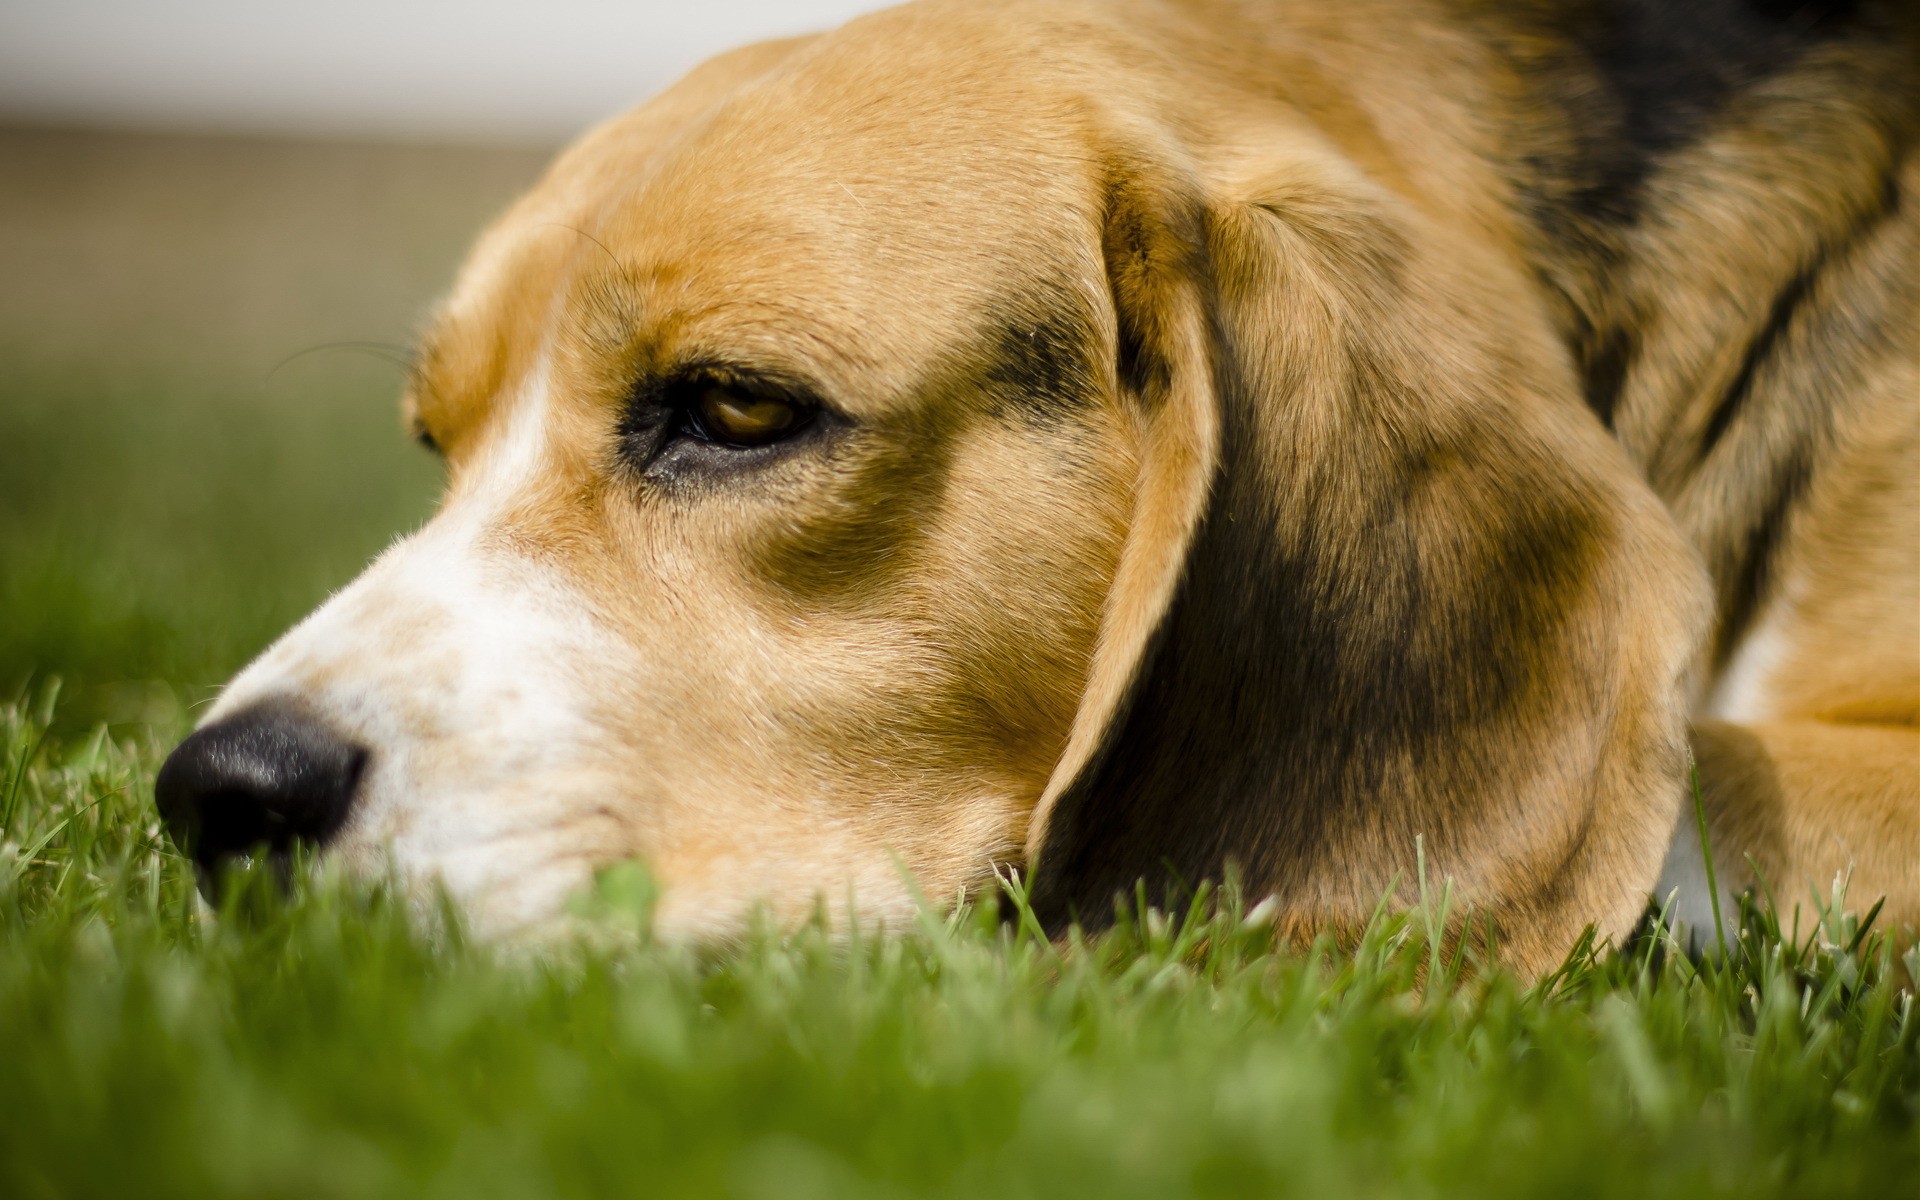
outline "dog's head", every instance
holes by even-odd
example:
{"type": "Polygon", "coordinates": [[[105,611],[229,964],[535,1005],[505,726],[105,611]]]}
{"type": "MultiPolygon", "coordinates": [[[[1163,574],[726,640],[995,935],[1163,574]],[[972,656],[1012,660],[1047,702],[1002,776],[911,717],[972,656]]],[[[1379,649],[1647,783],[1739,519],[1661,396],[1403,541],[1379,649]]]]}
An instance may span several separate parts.
{"type": "Polygon", "coordinates": [[[241,674],[160,779],[161,804],[203,858],[308,837],[349,862],[439,878],[495,927],[543,919],[600,863],[639,856],[663,883],[662,927],[695,934],[726,932],[757,902],[786,915],[851,903],[881,914],[978,887],[1009,863],[1030,867],[1044,912],[1098,920],[1136,877],[1191,882],[1234,864],[1303,926],[1361,916],[1413,865],[1415,850],[1512,925],[1622,924],[1657,871],[1677,795],[1693,571],[1659,510],[1585,411],[1518,264],[1379,183],[1291,105],[1243,111],[1260,147],[1193,142],[1180,111],[1232,104],[1169,75],[1156,93],[1150,54],[1111,29],[1011,30],[958,6],[885,14],[823,39],[758,47],[712,62],[653,103],[588,135],[482,241],[425,339],[406,410],[449,467],[443,509],[241,674]]]}

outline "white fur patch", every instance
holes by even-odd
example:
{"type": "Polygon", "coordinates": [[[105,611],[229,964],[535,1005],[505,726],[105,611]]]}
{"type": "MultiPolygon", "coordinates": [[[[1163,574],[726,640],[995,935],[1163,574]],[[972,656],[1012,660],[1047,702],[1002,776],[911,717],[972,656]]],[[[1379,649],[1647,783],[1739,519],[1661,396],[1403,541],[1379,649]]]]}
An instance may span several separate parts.
{"type": "Polygon", "coordinates": [[[1768,719],[1773,713],[1770,688],[1772,678],[1791,648],[1790,625],[1795,606],[1790,594],[1782,594],[1769,604],[1762,618],[1742,640],[1712,689],[1702,714],[1733,723],[1753,723],[1768,719]]]}
{"type": "Polygon", "coordinates": [[[620,837],[615,816],[598,803],[593,748],[607,737],[583,705],[592,675],[620,656],[620,646],[595,624],[583,599],[552,569],[517,557],[486,536],[517,493],[540,480],[548,455],[546,373],[537,370],[520,390],[507,427],[444,510],[419,532],[395,544],[358,578],[276,643],[228,686],[208,721],[272,697],[290,697],[370,752],[354,811],[329,852],[361,868],[393,868],[409,879],[436,879],[468,904],[478,925],[494,931],[548,918],[620,837]]]}

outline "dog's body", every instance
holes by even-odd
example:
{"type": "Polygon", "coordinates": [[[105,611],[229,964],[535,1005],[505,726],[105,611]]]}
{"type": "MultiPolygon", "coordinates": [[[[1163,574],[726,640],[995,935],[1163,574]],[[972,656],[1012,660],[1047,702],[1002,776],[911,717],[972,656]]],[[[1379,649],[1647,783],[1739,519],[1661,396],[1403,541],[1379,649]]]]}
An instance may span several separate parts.
{"type": "Polygon", "coordinates": [[[667,929],[724,933],[756,901],[788,914],[849,902],[880,912],[974,888],[1021,864],[1047,920],[1103,920],[1116,893],[1238,873],[1298,933],[1351,928],[1424,863],[1488,919],[1522,970],[1548,966],[1587,924],[1617,937],[1669,886],[1696,920],[1707,910],[1688,793],[1690,727],[1722,884],[1802,896],[1840,873],[1907,927],[1920,922],[1920,29],[1910,5],[1703,0],[933,3],[716,59],[651,104],[590,134],[485,237],[426,343],[409,405],[451,465],[445,510],[243,674],[161,780],[162,803],[207,859],[260,840],[329,836],[333,854],[440,878],[501,925],[546,917],[596,864],[639,855],[662,877],[667,929]]]}

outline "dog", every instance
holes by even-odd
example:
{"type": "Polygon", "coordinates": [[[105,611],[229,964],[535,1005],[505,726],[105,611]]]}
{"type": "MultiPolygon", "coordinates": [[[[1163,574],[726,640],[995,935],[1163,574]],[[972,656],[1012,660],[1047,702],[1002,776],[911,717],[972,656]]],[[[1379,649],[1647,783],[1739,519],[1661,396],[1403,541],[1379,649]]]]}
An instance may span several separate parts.
{"type": "Polygon", "coordinates": [[[588,133],[483,237],[421,341],[404,411],[449,474],[440,512],[246,668],[160,771],[155,794],[171,831],[203,868],[308,842],[349,867],[443,885],[491,932],[545,928],[601,865],[638,857],[658,877],[663,935],[726,938],[753,912],[888,921],[1020,871],[1048,929],[1099,928],[1140,885],[1161,899],[1233,873],[1290,937],[1342,936],[1442,880],[1520,972],[1550,970],[1585,931],[1622,939],[1660,898],[1701,929],[1748,887],[1793,900],[1844,879],[1848,902],[1910,930],[1920,916],[1920,22],[1910,4],[1749,0],[928,0],[713,59],[651,102],[588,133]]]}

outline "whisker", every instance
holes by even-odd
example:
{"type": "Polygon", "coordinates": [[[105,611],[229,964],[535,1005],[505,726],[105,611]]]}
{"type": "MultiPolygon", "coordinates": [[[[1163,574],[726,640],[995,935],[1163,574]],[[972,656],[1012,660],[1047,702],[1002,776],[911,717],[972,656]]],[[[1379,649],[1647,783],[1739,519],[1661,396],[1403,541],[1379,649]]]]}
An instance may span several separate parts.
{"type": "Polygon", "coordinates": [[[546,224],[569,231],[590,242],[601,250],[617,270],[625,271],[625,266],[614,252],[601,240],[587,231],[566,223],[554,221],[546,224]]]}
{"type": "Polygon", "coordinates": [[[298,360],[315,354],[342,351],[364,354],[399,368],[403,371],[412,371],[413,357],[406,348],[389,343],[368,341],[338,341],[311,346],[295,352],[282,359],[268,371],[263,382],[271,382],[280,371],[298,360]]]}

